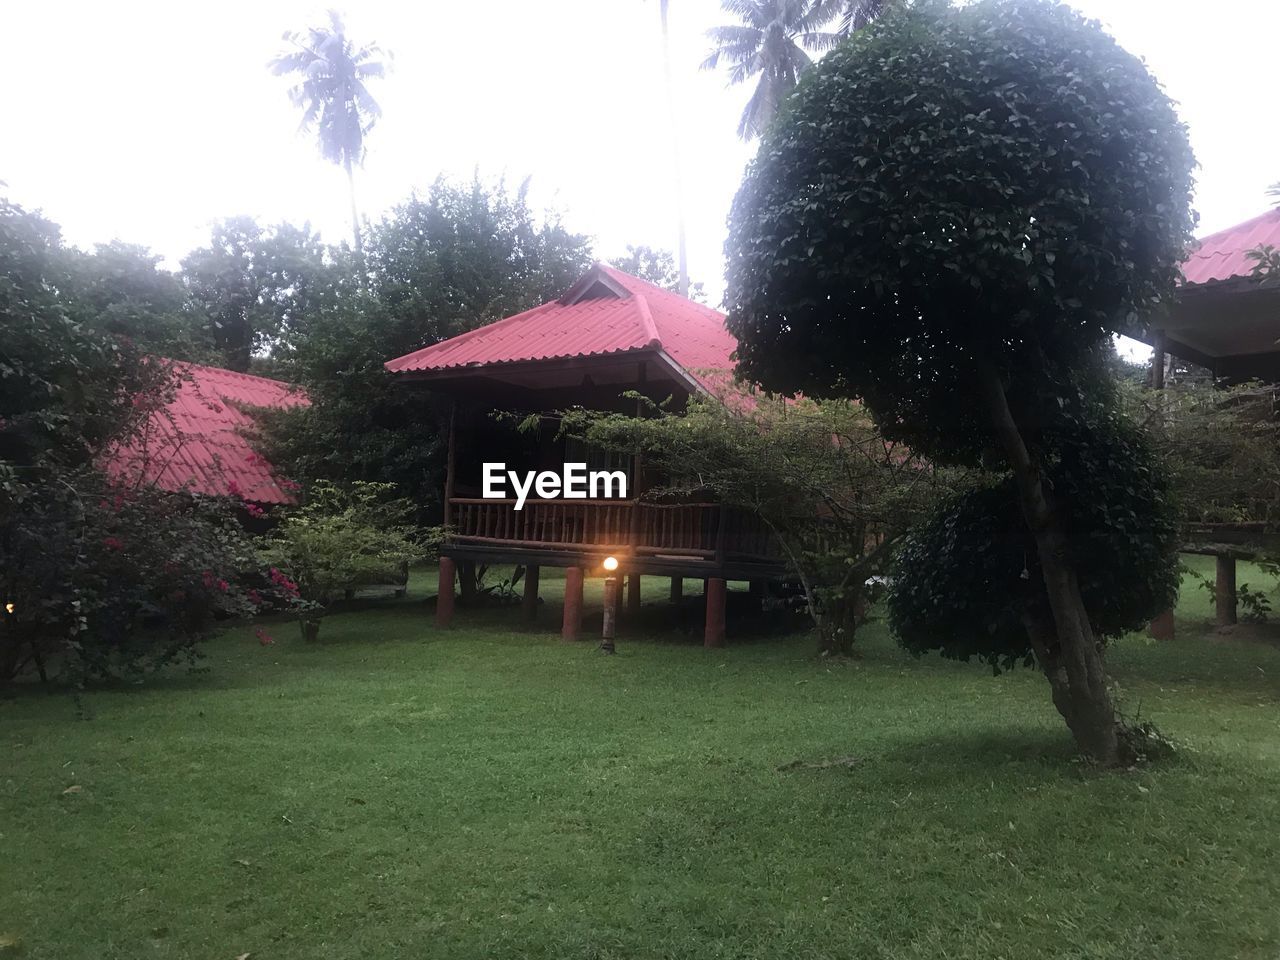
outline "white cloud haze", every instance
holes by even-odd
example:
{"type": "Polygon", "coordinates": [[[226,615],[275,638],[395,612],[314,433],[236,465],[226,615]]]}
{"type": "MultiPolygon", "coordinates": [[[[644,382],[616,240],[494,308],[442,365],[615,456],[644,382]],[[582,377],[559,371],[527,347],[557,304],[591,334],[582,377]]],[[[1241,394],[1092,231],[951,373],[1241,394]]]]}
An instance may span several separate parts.
{"type": "MultiPolygon", "coordinates": [[[[265,221],[310,221],[332,242],[349,235],[346,189],[342,171],[322,161],[311,139],[297,134],[298,115],[265,63],[281,48],[281,33],[319,21],[323,8],[302,2],[169,2],[9,4],[0,18],[6,42],[0,70],[5,97],[0,176],[13,200],[45,210],[79,246],[118,238],[150,246],[172,262],[205,240],[211,219],[247,212],[265,221]]],[[[533,203],[562,210],[568,226],[593,235],[599,255],[620,252],[627,242],[675,247],[669,129],[663,90],[657,0],[493,0],[485,4],[365,0],[348,6],[348,32],[359,42],[376,41],[396,55],[391,76],[372,85],[385,116],[368,140],[369,156],[357,184],[363,211],[373,217],[438,176],[533,177],[533,203]]],[[[1210,6],[1185,0],[1077,0],[1076,7],[1107,22],[1122,45],[1146,58],[1188,122],[1201,166],[1197,199],[1204,231],[1225,227],[1266,209],[1265,186],[1280,179],[1280,131],[1274,99],[1275,43],[1280,34],[1280,5],[1269,0],[1223,0],[1210,6]]],[[[724,74],[697,70],[707,51],[706,28],[728,20],[716,0],[671,0],[671,27],[684,159],[691,274],[718,298],[726,213],[752,148],[737,142],[734,130],[749,88],[727,88],[724,74]]]]}

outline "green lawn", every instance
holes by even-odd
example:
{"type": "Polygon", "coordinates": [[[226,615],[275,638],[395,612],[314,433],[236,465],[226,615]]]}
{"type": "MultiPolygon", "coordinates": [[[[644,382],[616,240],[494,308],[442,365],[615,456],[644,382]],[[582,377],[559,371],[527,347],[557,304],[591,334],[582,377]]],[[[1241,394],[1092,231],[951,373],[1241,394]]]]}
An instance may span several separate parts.
{"type": "Polygon", "coordinates": [[[1098,774],[1077,764],[1041,679],[1026,671],[994,678],[981,667],[904,657],[878,625],[866,631],[860,662],[822,664],[803,633],[706,652],[697,643],[696,613],[681,628],[660,627],[665,585],[655,580],[644,625],[623,623],[616,658],[559,642],[554,578],[539,631],[519,630],[517,610],[462,612],[449,632],[433,627],[421,576],[407,599],[331,617],[319,645],[304,646],[293,627],[276,626],[277,645],[261,647],[247,629],[233,629],[210,646],[206,672],[72,698],[30,691],[0,704],[0,937],[22,939],[12,954],[32,958],[450,958],[1153,958],[1280,957],[1280,644],[1207,631],[1208,597],[1188,592],[1176,642],[1160,645],[1135,636],[1114,648],[1111,663],[1127,703],[1185,744],[1178,760],[1127,773],[1098,774]]]}

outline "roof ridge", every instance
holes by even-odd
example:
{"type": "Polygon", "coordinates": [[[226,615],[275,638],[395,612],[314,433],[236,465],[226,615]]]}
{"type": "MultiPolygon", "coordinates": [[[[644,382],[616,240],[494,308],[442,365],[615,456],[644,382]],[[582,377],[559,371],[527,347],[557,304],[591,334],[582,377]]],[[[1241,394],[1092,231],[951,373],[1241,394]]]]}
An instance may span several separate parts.
{"type": "Polygon", "coordinates": [[[642,329],[647,337],[646,347],[662,349],[663,345],[659,332],[653,318],[646,297],[642,294],[631,291],[631,296],[635,301],[640,317],[642,329]]]}
{"type": "MultiPolygon", "coordinates": [[[[713,307],[698,302],[675,291],[669,290],[648,280],[627,273],[609,264],[600,265],[616,278],[626,278],[619,281],[628,286],[632,283],[642,285],[645,293],[656,293],[663,297],[680,301],[682,305],[692,306],[706,314],[723,319],[725,314],[713,307]]],[[[631,288],[632,295],[639,295],[640,291],[631,288]]]]}

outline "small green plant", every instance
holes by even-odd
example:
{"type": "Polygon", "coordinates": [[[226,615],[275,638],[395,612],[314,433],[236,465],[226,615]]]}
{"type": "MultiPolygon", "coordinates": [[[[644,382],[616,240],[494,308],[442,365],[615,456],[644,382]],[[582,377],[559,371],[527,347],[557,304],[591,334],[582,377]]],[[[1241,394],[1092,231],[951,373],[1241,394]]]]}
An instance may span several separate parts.
{"type": "Polygon", "coordinates": [[[304,640],[318,639],[321,620],[330,604],[355,584],[397,579],[404,565],[426,557],[433,539],[432,532],[418,530],[407,521],[413,505],[392,496],[394,489],[390,484],[356,482],[345,488],[322,480],[312,486],[307,503],[286,516],[261,551],[263,562],[270,568],[271,581],[286,596],[298,616],[304,640]]]}

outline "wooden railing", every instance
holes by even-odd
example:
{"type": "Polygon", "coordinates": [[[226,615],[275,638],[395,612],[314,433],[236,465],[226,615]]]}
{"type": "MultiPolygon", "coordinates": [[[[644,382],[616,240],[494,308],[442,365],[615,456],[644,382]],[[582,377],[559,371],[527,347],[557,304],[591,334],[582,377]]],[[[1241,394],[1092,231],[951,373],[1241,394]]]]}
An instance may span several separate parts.
{"type": "Polygon", "coordinates": [[[521,511],[514,510],[515,500],[452,498],[450,502],[450,537],[453,541],[528,548],[673,555],[711,559],[737,557],[775,559],[778,553],[767,527],[755,515],[711,503],[658,504],[632,500],[526,500],[521,511]]]}

